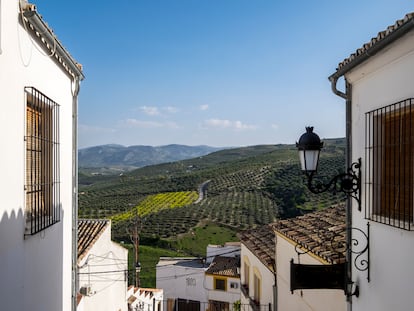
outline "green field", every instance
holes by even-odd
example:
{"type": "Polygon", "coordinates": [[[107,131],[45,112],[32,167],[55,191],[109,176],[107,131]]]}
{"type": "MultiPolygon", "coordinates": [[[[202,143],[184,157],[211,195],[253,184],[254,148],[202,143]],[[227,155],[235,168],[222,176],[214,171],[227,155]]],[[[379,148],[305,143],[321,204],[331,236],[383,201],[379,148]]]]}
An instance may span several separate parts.
{"type": "MultiPolygon", "coordinates": [[[[165,244],[163,248],[155,246],[143,245],[139,246],[139,260],[141,264],[140,283],[142,287],[155,287],[156,273],[155,267],[158,262],[160,257],[181,257],[185,256],[204,257],[206,256],[206,247],[210,244],[223,245],[225,242],[238,241],[235,231],[224,226],[218,226],[212,223],[204,223],[195,228],[191,232],[181,236],[174,240],[172,240],[168,243],[168,249],[165,244]],[[169,248],[176,249],[174,251],[169,248]]],[[[130,250],[129,255],[129,269],[130,273],[129,284],[133,284],[134,280],[134,252],[131,244],[124,245],[130,250]]]]}
{"type": "MultiPolygon", "coordinates": [[[[160,257],[177,257],[184,256],[184,253],[175,251],[164,248],[142,245],[139,248],[139,262],[141,263],[140,282],[141,287],[151,288],[155,288],[156,280],[156,271],[155,267],[158,262],[160,257]]],[[[129,251],[128,265],[129,273],[129,277],[128,284],[135,284],[135,267],[134,250],[132,244],[124,244],[123,246],[127,247],[129,251]]]]}

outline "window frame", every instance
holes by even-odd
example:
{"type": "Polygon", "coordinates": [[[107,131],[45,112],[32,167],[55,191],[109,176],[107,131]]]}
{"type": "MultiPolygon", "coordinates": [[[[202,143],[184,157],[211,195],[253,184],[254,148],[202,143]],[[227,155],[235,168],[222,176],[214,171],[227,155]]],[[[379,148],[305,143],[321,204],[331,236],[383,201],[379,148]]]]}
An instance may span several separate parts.
{"type": "Polygon", "coordinates": [[[413,161],[414,153],[414,98],[410,98],[366,113],[366,175],[365,188],[366,192],[365,217],[376,222],[407,230],[413,230],[414,198],[413,188],[414,184],[414,165],[413,161]]]}
{"type": "Polygon", "coordinates": [[[243,261],[244,267],[243,266],[244,278],[243,282],[244,281],[242,285],[248,289],[250,285],[250,263],[247,258],[243,261]]]}
{"type": "Polygon", "coordinates": [[[260,273],[256,268],[253,273],[253,297],[256,304],[260,304],[262,292],[262,277],[260,273]]]}
{"type": "Polygon", "coordinates": [[[239,288],[239,284],[236,282],[230,282],[230,288],[233,289],[238,289],[239,288]]]}
{"type": "Polygon", "coordinates": [[[227,291],[227,279],[222,277],[214,277],[213,282],[214,286],[214,290],[225,291],[227,291]],[[218,283],[220,283],[224,286],[218,286],[218,283]]]}
{"type": "Polygon", "coordinates": [[[25,99],[25,134],[24,138],[25,146],[25,208],[26,228],[25,235],[33,235],[42,231],[60,221],[61,202],[60,201],[60,156],[59,151],[60,147],[59,118],[59,105],[42,93],[33,87],[24,87],[25,99]]]}

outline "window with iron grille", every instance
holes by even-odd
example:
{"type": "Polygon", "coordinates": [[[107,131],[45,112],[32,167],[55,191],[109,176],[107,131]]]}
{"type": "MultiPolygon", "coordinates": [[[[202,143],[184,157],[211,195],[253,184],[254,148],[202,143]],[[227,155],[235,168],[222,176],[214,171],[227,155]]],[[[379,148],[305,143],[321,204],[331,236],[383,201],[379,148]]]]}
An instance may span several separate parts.
{"type": "Polygon", "coordinates": [[[414,99],[410,98],[388,106],[366,113],[366,217],[377,222],[408,230],[413,230],[413,207],[414,165],[413,161],[414,151],[414,99]]]}
{"type": "Polygon", "coordinates": [[[35,234],[60,221],[60,192],[59,169],[59,105],[31,86],[25,88],[26,100],[26,133],[25,137],[26,153],[26,180],[25,184],[26,204],[25,214],[26,216],[26,234],[35,234]]]}

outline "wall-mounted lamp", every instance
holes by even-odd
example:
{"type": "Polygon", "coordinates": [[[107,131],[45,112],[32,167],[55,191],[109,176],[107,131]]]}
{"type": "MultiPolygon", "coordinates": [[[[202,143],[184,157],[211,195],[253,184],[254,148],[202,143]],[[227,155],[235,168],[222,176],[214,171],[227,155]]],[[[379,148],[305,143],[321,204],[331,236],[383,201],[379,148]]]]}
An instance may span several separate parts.
{"type": "MultiPolygon", "coordinates": [[[[347,223],[347,240],[345,244],[340,243],[333,247],[332,251],[336,252],[340,249],[346,253],[347,262],[328,266],[295,264],[291,260],[291,291],[296,289],[339,288],[343,289],[348,297],[354,295],[359,296],[359,286],[352,281],[348,270],[351,264],[359,271],[367,271],[367,275],[368,282],[370,281],[369,260],[370,260],[369,247],[369,223],[367,223],[367,233],[359,228],[353,228],[350,223],[347,223]]],[[[345,173],[334,176],[327,184],[320,181],[313,181],[313,178],[317,171],[320,153],[323,145],[318,135],[313,132],[313,127],[306,127],[306,132],[300,138],[296,145],[298,149],[301,166],[301,168],[307,178],[307,186],[311,192],[317,194],[329,191],[333,193],[342,192],[346,194],[348,198],[351,197],[357,200],[358,204],[358,208],[361,212],[361,158],[356,162],[352,163],[345,173]]],[[[297,250],[298,256],[304,252],[297,250]]]]}
{"type": "Polygon", "coordinates": [[[361,161],[360,157],[357,162],[352,163],[345,173],[342,173],[335,176],[326,184],[320,182],[312,183],[314,176],[317,171],[319,161],[319,157],[323,144],[317,134],[313,132],[313,127],[306,127],[306,132],[301,136],[296,144],[297,148],[298,148],[301,168],[308,180],[307,186],[311,192],[317,194],[329,191],[333,193],[341,192],[345,193],[348,197],[352,197],[356,199],[358,203],[358,210],[361,211],[361,201],[360,197],[361,191],[361,182],[360,178],[361,172],[361,161]]]}

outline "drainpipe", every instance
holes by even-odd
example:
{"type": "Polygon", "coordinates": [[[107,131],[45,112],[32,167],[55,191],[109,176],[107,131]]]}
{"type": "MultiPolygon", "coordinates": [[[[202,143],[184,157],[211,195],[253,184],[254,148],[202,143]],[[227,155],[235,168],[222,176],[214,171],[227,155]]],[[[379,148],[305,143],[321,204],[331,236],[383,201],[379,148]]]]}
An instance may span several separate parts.
{"type": "Polygon", "coordinates": [[[77,232],[78,226],[77,221],[78,223],[78,150],[77,152],[78,146],[78,132],[77,128],[78,124],[78,96],[80,88],[80,81],[78,76],[76,76],[71,85],[72,97],[72,162],[72,208],[72,311],[76,311],[77,307],[78,276],[77,273],[77,240],[78,236],[77,232]]]}
{"type": "Polygon", "coordinates": [[[278,293],[277,278],[276,265],[275,261],[273,261],[274,277],[273,294],[273,311],[277,311],[278,309],[278,293]]]}
{"type": "MultiPolygon", "coordinates": [[[[350,83],[349,84],[345,77],[345,93],[337,89],[338,76],[333,75],[328,78],[331,82],[331,86],[333,93],[345,99],[346,101],[346,140],[345,163],[345,168],[351,167],[352,161],[352,87],[350,83]]],[[[346,242],[348,246],[352,246],[352,233],[350,229],[352,226],[352,198],[348,198],[346,202],[346,225],[347,231],[346,238],[346,242]]],[[[347,282],[346,287],[346,293],[348,293],[348,281],[352,281],[352,265],[350,264],[352,261],[352,254],[351,249],[352,248],[348,247],[346,255],[347,264],[346,271],[347,282]]],[[[352,311],[352,296],[347,295],[347,310],[352,311]]]]}

